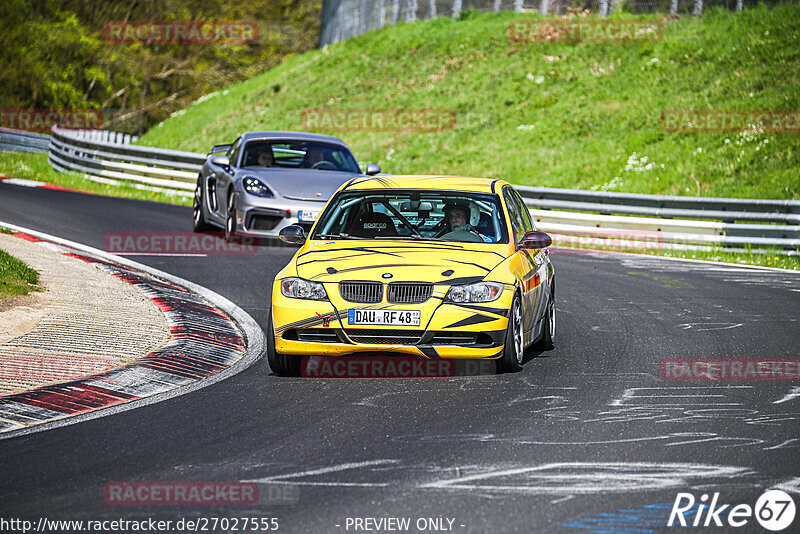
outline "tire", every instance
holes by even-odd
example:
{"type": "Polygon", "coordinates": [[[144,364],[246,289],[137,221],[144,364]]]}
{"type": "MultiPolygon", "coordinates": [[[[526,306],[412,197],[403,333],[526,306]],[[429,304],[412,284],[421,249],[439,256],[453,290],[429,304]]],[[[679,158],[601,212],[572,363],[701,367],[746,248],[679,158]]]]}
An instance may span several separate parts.
{"type": "Polygon", "coordinates": [[[522,314],[520,296],[516,294],[509,310],[509,319],[505,342],[505,347],[502,355],[498,363],[498,370],[501,372],[519,372],[522,368],[522,362],[524,355],[524,343],[522,323],[522,314]]]}
{"type": "Polygon", "coordinates": [[[203,210],[204,202],[204,189],[202,186],[202,175],[199,175],[197,181],[193,202],[193,232],[204,232],[212,229],[211,225],[206,222],[203,210]]]}
{"type": "Polygon", "coordinates": [[[270,311],[270,317],[268,322],[267,335],[267,357],[270,369],[276,374],[280,376],[299,376],[302,358],[298,356],[288,356],[277,353],[275,349],[275,342],[272,315],[270,311]]]}
{"type": "Polygon", "coordinates": [[[550,298],[546,314],[544,318],[544,327],[540,338],[534,345],[534,350],[547,351],[554,349],[554,341],[556,329],[555,289],[553,281],[553,286],[551,286],[550,298]]]}
{"type": "Polygon", "coordinates": [[[232,239],[236,231],[236,216],[235,199],[232,189],[228,196],[227,211],[224,236],[226,242],[231,242],[232,239]]]}

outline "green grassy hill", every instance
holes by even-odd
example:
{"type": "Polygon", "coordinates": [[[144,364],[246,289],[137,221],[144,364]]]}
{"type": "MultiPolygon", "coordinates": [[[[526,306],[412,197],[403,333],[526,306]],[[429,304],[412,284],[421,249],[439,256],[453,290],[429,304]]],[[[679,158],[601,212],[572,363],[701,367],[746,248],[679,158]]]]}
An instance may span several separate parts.
{"type": "Polygon", "coordinates": [[[377,162],[388,173],[441,173],[503,178],[517,184],[666,194],[800,199],[800,134],[693,133],[665,133],[658,122],[663,109],[800,110],[800,5],[794,3],[750,9],[738,14],[713,9],[700,18],[689,17],[668,21],[663,42],[644,44],[510,44],[507,35],[509,22],[521,18],[517,13],[466,13],[460,21],[445,18],[391,27],[292,58],[280,66],[199,102],[155,127],[139,140],[141,144],[205,152],[213,143],[232,142],[241,131],[265,129],[301,129],[302,113],[305,108],[358,109],[441,109],[454,111],[458,124],[450,131],[431,133],[353,132],[328,131],[348,142],[361,162],[377,162]]]}

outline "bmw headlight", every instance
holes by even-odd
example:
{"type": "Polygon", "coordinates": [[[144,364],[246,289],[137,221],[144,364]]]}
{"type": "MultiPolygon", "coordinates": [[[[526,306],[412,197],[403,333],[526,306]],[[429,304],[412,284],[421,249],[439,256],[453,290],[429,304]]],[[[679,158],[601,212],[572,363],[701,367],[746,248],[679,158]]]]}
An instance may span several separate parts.
{"type": "Polygon", "coordinates": [[[452,286],[445,297],[447,301],[455,303],[463,303],[486,302],[494,301],[501,295],[504,285],[490,282],[482,282],[468,285],[452,286]]]}
{"type": "Polygon", "coordinates": [[[256,196],[269,198],[274,197],[272,192],[265,184],[255,177],[247,176],[243,178],[242,184],[245,191],[256,196]]]}
{"type": "Polygon", "coordinates": [[[281,291],[284,296],[292,298],[315,300],[328,300],[327,294],[322,284],[294,277],[281,280],[281,291]]]}

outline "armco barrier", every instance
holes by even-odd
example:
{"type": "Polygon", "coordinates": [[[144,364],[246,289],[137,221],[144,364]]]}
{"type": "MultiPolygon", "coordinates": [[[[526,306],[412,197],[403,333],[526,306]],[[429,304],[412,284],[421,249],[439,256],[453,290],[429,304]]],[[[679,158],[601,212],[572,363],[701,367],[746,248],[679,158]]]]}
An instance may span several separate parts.
{"type": "Polygon", "coordinates": [[[72,171],[106,179],[125,180],[162,188],[183,191],[194,191],[197,177],[206,155],[181,151],[132,145],[129,139],[105,139],[90,131],[76,131],[53,129],[49,147],[49,161],[52,166],[62,172],[72,171]]]}
{"type": "Polygon", "coordinates": [[[48,152],[50,137],[49,135],[19,130],[4,128],[0,128],[0,151],[30,152],[43,153],[48,152]]]}
{"type": "MultiPolygon", "coordinates": [[[[782,249],[796,255],[800,249],[800,202],[788,200],[743,199],[652,195],[522,186],[517,187],[539,228],[559,236],[590,236],[591,243],[619,241],[635,232],[656,236],[661,246],[679,248],[729,247],[760,249],[782,249]]],[[[197,175],[206,158],[205,154],[131,145],[131,138],[110,132],[54,130],[49,142],[49,159],[52,166],[63,172],[74,171],[105,179],[132,181],[186,194],[194,189],[197,175]]],[[[15,143],[41,143],[43,135],[23,133],[13,138],[15,143]]]]}

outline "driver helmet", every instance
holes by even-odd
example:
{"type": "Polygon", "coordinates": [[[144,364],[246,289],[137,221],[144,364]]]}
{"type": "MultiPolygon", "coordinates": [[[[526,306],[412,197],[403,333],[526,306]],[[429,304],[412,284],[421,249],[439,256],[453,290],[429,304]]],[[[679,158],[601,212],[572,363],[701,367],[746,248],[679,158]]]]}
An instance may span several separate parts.
{"type": "Polygon", "coordinates": [[[474,228],[476,228],[480,221],[480,212],[476,205],[473,202],[461,200],[457,200],[446,203],[444,207],[444,213],[446,218],[449,212],[455,209],[459,209],[467,215],[468,224],[474,228]]]}

